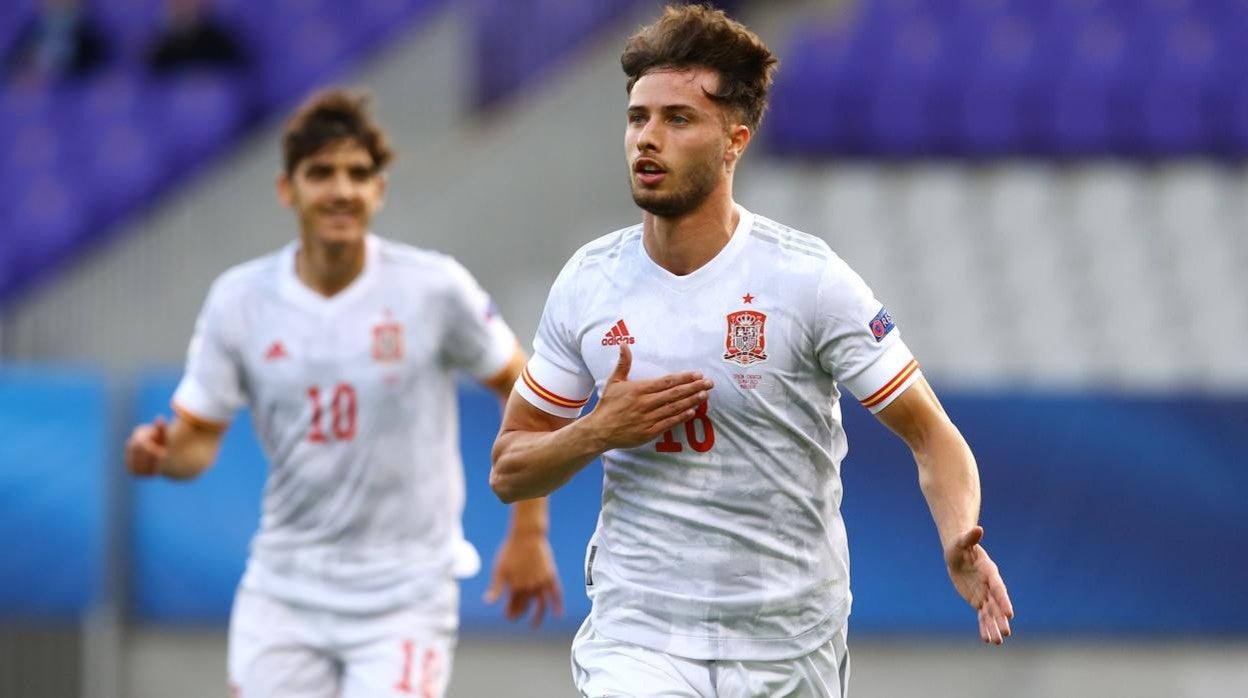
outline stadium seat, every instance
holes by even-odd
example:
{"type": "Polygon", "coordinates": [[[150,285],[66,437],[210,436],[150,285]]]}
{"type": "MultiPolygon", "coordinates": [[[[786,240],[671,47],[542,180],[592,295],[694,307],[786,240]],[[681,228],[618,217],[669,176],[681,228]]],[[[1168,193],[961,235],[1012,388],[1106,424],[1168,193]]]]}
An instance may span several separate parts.
{"type": "Polygon", "coordinates": [[[866,72],[871,48],[858,37],[852,35],[843,20],[800,28],[791,39],[786,68],[778,73],[773,91],[772,107],[763,124],[771,148],[780,153],[806,153],[810,155],[857,152],[869,146],[866,134],[866,101],[870,77],[866,72]]]}
{"type": "Polygon", "coordinates": [[[969,155],[999,155],[1024,153],[1031,150],[1028,114],[1034,113],[1034,79],[1037,43],[1033,28],[1024,17],[1001,15],[992,19],[977,40],[980,49],[968,64],[962,92],[954,147],[969,155]]]}
{"type": "Polygon", "coordinates": [[[214,71],[193,71],[174,75],[160,82],[151,100],[151,107],[155,121],[164,125],[157,133],[159,151],[168,155],[172,168],[181,169],[192,168],[201,164],[212,154],[227,144],[242,126],[249,114],[241,79],[230,74],[214,71]]]}
{"type": "Polygon", "coordinates": [[[46,172],[24,179],[20,184],[16,194],[14,210],[18,219],[23,222],[16,244],[19,267],[15,275],[18,281],[28,278],[58,259],[82,237],[88,226],[88,203],[83,193],[71,180],[54,172],[46,172]]]}
{"type": "Polygon", "coordinates": [[[1070,36],[1070,44],[1061,48],[1063,57],[1054,77],[1055,83],[1051,96],[1051,110],[1040,134],[1042,145],[1048,152],[1068,156],[1085,156],[1100,153],[1121,153],[1123,149],[1117,128],[1124,101],[1124,85],[1130,36],[1125,25],[1113,17],[1101,16],[1077,24],[1047,27],[1052,36],[1070,36]]]}
{"type": "Polygon", "coordinates": [[[1153,17],[1153,23],[1143,28],[1149,53],[1156,58],[1147,80],[1142,80],[1136,108],[1141,115],[1136,151],[1156,156],[1176,155],[1187,153],[1212,153],[1215,149],[1214,116],[1210,114],[1224,38],[1204,22],[1185,17],[1177,23],[1159,21],[1153,17]]]}

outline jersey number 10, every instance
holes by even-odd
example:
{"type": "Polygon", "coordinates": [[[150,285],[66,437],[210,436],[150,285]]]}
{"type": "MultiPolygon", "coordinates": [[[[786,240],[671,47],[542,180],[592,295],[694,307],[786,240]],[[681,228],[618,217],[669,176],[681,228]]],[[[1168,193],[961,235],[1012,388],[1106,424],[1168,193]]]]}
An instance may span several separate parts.
{"type": "MultiPolygon", "coordinates": [[[[713,425],[708,415],[708,402],[703,402],[697,406],[694,417],[684,424],[685,437],[690,448],[697,452],[702,453],[709,451],[714,446],[715,437],[713,425]],[[700,425],[702,435],[698,434],[700,425]]],[[[682,452],[683,444],[675,438],[674,429],[668,429],[655,445],[656,451],[665,453],[682,452]]]]}
{"type": "Polygon", "coordinates": [[[321,390],[318,386],[312,386],[307,389],[307,394],[312,406],[312,415],[308,435],[308,440],[317,443],[327,443],[331,435],[335,440],[346,441],[354,438],[356,431],[357,397],[354,387],[348,383],[340,383],[334,388],[330,403],[330,431],[327,433],[323,425],[323,410],[321,390]]]}

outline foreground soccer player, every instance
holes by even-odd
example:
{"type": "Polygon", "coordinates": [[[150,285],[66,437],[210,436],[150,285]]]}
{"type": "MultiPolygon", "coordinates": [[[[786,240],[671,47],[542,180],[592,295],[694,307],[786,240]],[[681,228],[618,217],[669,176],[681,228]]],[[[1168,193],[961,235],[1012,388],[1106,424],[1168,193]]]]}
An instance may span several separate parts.
{"type": "Polygon", "coordinates": [[[605,476],[601,516],[587,552],[585,578],[593,609],[574,641],[572,659],[575,684],[585,696],[844,696],[849,674],[846,635],[850,598],[839,467],[847,448],[839,401],[845,388],[911,447],[953,584],[976,611],[982,640],[999,644],[1010,632],[1011,604],[997,567],[981,545],[979,476],[971,451],[936,399],[889,314],[862,280],[819,239],[751,213],[732,201],[733,174],[759,125],[776,59],[747,28],[704,6],[675,7],[630,39],[622,57],[629,93],[625,142],[633,199],[644,212],[642,224],[601,237],[576,252],[553,284],[535,341],[535,353],[508,403],[494,453],[491,485],[504,502],[545,496],[601,455],[605,476]],[[591,414],[576,420],[595,387],[601,397],[591,414]]]}
{"type": "MultiPolygon", "coordinates": [[[[481,561],[462,536],[463,468],[459,458],[455,373],[466,370],[505,399],[525,362],[524,352],[475,279],[450,257],[375,237],[367,231],[385,191],[384,169],[392,156],[385,134],[372,118],[363,97],[331,90],[311,99],[289,121],[283,141],[285,168],[277,182],[279,199],[298,217],[299,238],[282,250],[231,269],[215,281],[196,325],[184,376],[173,398],[175,419],[137,426],[126,445],[126,465],[135,475],[191,479],[213,464],[226,427],[237,410],[248,404],[271,468],[264,495],[262,520],[235,601],[229,632],[229,676],[234,694],[243,698],[363,697],[398,695],[442,696],[447,685],[458,622],[458,578],[475,574],[481,561]]],[[[506,613],[514,619],[532,611],[535,625],[549,604],[558,613],[562,601],[548,540],[545,499],[515,506],[512,527],[498,554],[490,596],[509,588],[506,613]]]]}

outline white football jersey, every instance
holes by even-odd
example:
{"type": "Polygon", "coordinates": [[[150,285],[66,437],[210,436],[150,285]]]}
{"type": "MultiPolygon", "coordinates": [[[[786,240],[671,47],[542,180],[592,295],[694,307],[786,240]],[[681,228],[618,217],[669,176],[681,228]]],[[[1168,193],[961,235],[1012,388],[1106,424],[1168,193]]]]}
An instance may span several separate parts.
{"type": "Polygon", "coordinates": [[[613,233],[584,246],[570,260],[553,285],[535,340],[534,355],[516,388],[530,403],[553,415],[576,417],[594,389],[601,390],[617,364],[620,343],[627,342],[633,354],[631,380],[696,369],[715,382],[707,403],[693,420],[638,448],[614,450],[602,455],[605,478],[601,514],[587,552],[586,581],[595,629],[607,637],[694,659],[776,660],[804,655],[827,643],[847,618],[850,603],[847,542],[839,509],[842,491],[838,467],[847,450],[839,402],[843,385],[873,412],[882,409],[917,379],[917,365],[888,314],[861,279],[820,240],[737,208],[741,219],[729,243],[715,258],[689,275],[675,276],[652,262],[643,247],[641,225],[613,233]]]}
{"type": "Polygon", "coordinates": [[[298,243],[229,270],[214,282],[196,326],[185,373],[172,402],[182,418],[222,424],[244,405],[251,407],[256,434],[270,463],[261,518],[242,585],[293,603],[346,612],[376,612],[404,605],[452,575],[475,574],[480,559],[462,536],[463,470],[459,449],[456,369],[486,380],[502,370],[516,349],[516,339],[472,276],[451,257],[368,235],[365,268],[349,287],[327,299],[298,280],[294,262],[298,243]]]}

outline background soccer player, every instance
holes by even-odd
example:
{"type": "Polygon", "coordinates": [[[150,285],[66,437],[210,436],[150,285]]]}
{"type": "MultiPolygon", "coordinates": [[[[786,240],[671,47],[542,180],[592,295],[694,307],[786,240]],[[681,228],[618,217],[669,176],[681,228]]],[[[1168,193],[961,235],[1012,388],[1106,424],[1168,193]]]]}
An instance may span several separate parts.
{"type": "Polygon", "coordinates": [[[839,468],[847,449],[839,399],[845,388],[911,447],[955,588],[977,612],[982,640],[999,644],[1010,632],[1011,604],[997,567],[980,544],[978,472],[971,451],[934,396],[888,312],[861,279],[820,240],[744,210],[732,200],[733,173],[759,125],[776,60],[755,34],[714,9],[674,7],[630,40],[621,59],[630,89],[625,143],[634,200],[644,212],[643,223],[588,243],[570,259],[551,289],[535,342],[535,354],[508,404],[495,448],[491,484],[505,502],[546,495],[600,455],[606,475],[601,516],[586,555],[586,586],[594,604],[573,645],[576,684],[583,695],[841,696],[850,673],[845,639],[851,600],[839,468]],[[595,387],[601,397],[593,413],[576,419],[595,387]]]}
{"type": "MultiPolygon", "coordinates": [[[[236,596],[229,636],[229,678],[235,691],[244,698],[332,696],[347,698],[412,693],[430,697],[445,693],[458,623],[458,577],[474,574],[481,563],[461,532],[464,482],[459,454],[455,373],[466,370],[501,396],[507,396],[526,358],[511,332],[469,272],[447,256],[375,237],[368,227],[385,194],[384,169],[392,157],[385,133],[372,119],[364,97],[330,90],[311,99],[291,118],[284,136],[284,170],[277,180],[278,197],[298,218],[299,238],[282,250],[230,269],[214,283],[195,328],[185,374],[173,398],[175,419],[137,426],[126,445],[126,466],[136,475],[191,479],[212,465],[231,416],[247,404],[270,464],[260,528],[236,596]]],[[[535,625],[549,606],[560,610],[561,597],[546,533],[546,503],[541,499],[515,506],[510,533],[499,551],[490,595],[507,590],[506,613],[514,618],[532,611],[535,625]]]]}

